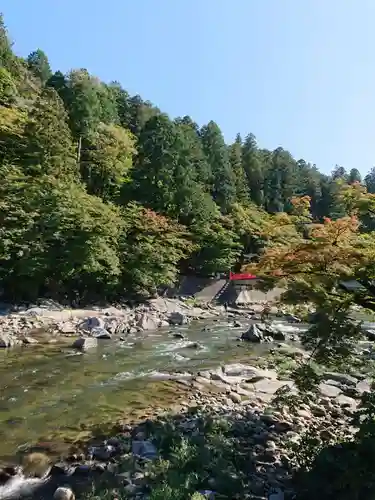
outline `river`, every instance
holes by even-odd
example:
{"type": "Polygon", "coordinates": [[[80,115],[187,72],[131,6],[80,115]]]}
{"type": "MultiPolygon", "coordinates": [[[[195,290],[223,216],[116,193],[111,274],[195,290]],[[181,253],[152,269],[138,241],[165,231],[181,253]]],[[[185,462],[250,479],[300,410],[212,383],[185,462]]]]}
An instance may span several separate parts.
{"type": "MultiPolygon", "coordinates": [[[[176,399],[176,384],[161,380],[164,374],[178,371],[183,372],[215,367],[229,361],[248,361],[263,354],[272,344],[254,345],[236,340],[249,325],[250,320],[241,319],[242,327],[233,329],[233,318],[222,317],[202,322],[194,322],[189,325],[150,332],[144,338],[130,337],[124,342],[109,340],[101,340],[98,347],[83,354],[63,346],[27,346],[0,351],[0,460],[11,460],[17,451],[37,442],[53,443],[56,455],[65,452],[72,441],[88,439],[93,426],[122,419],[126,420],[147,417],[147,409],[157,406],[161,408],[171,405],[176,399]],[[187,346],[192,342],[199,342],[201,348],[195,349],[187,346]],[[185,339],[175,339],[173,333],[184,333],[185,339]]],[[[296,327],[284,323],[284,328],[291,329],[296,327]]],[[[374,324],[367,323],[367,327],[375,328],[374,324]]]]}
{"type": "Polygon", "coordinates": [[[229,325],[234,321],[223,318],[204,322],[197,322],[184,326],[152,332],[142,339],[130,338],[123,342],[101,340],[97,349],[82,353],[78,353],[69,348],[58,346],[29,346],[0,351],[0,459],[10,460],[17,450],[35,442],[54,442],[57,452],[62,452],[64,443],[88,437],[92,426],[122,418],[142,416],[149,406],[167,406],[175,400],[176,384],[161,381],[163,374],[178,371],[197,371],[201,368],[213,367],[230,359],[248,358],[252,353],[264,350],[264,346],[257,347],[236,341],[248,323],[244,322],[243,328],[234,328],[229,325]],[[172,336],[176,331],[186,335],[186,340],[177,339],[172,336]],[[197,340],[201,346],[198,350],[187,346],[197,340]]]}

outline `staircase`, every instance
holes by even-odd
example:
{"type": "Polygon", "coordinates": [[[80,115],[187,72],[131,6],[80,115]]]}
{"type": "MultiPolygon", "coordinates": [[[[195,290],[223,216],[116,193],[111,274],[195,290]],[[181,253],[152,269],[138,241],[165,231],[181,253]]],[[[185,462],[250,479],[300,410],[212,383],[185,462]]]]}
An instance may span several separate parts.
{"type": "Polygon", "coordinates": [[[218,301],[227,290],[228,288],[231,284],[230,280],[227,280],[224,285],[220,289],[213,298],[212,301],[218,301]]]}
{"type": "Polygon", "coordinates": [[[215,280],[203,289],[199,291],[199,292],[195,294],[195,298],[203,301],[210,302],[216,299],[219,294],[223,293],[222,289],[228,286],[228,280],[224,279],[218,279],[220,280],[215,280]]]}

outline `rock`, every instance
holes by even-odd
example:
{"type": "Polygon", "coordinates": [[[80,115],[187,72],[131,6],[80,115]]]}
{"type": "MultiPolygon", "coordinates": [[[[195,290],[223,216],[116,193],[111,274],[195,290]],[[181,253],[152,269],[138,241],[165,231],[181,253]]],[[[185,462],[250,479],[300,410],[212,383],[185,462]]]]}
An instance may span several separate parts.
{"type": "Polygon", "coordinates": [[[46,454],[39,452],[34,452],[29,454],[24,457],[22,462],[24,475],[28,477],[32,477],[41,478],[46,477],[50,472],[52,467],[51,466],[50,458],[46,454]]]}
{"type": "Polygon", "coordinates": [[[143,330],[155,330],[157,329],[159,325],[159,321],[149,314],[145,313],[140,316],[140,317],[137,322],[137,326],[141,328],[143,330]]]}
{"type": "Polygon", "coordinates": [[[34,338],[29,336],[25,336],[22,340],[23,343],[26,344],[37,344],[39,343],[38,340],[34,339],[34,338]]]}
{"type": "Polygon", "coordinates": [[[179,332],[175,332],[177,333],[173,333],[173,337],[177,339],[184,339],[186,338],[185,335],[179,332]]]}
{"type": "Polygon", "coordinates": [[[277,379],[277,372],[270,370],[263,370],[259,368],[248,365],[246,365],[239,363],[234,364],[224,365],[222,370],[224,374],[228,377],[240,377],[249,382],[255,382],[264,378],[273,379],[277,379]]]}
{"type": "Polygon", "coordinates": [[[180,326],[188,323],[188,317],[182,313],[180,312],[171,312],[167,317],[167,321],[172,325],[176,325],[180,326]]]}
{"type": "Polygon", "coordinates": [[[7,348],[11,347],[15,345],[15,340],[9,335],[5,333],[0,333],[0,348],[7,348]]]}
{"type": "Polygon", "coordinates": [[[256,324],[251,324],[248,330],[242,334],[241,339],[247,341],[256,343],[260,343],[264,341],[264,336],[262,331],[258,328],[256,324]]]}
{"type": "Polygon", "coordinates": [[[356,390],[357,390],[359,394],[363,394],[365,392],[371,392],[371,380],[363,379],[365,380],[360,381],[356,386],[356,390]]]}
{"type": "Polygon", "coordinates": [[[286,314],[284,317],[286,321],[288,321],[290,323],[300,323],[301,321],[299,317],[290,314],[286,314]]]}
{"type": "Polygon", "coordinates": [[[234,403],[241,403],[242,399],[240,395],[233,392],[230,392],[228,396],[234,403]]]}
{"type": "Polygon", "coordinates": [[[349,397],[342,394],[340,394],[336,399],[340,406],[344,408],[356,408],[357,405],[355,400],[354,399],[349,397]]]}
{"type": "Polygon", "coordinates": [[[319,389],[322,395],[331,398],[337,397],[341,392],[341,389],[332,385],[328,385],[324,383],[322,383],[319,385],[319,389]]]}
{"type": "Polygon", "coordinates": [[[293,383],[292,381],[287,381],[271,380],[263,379],[253,384],[255,392],[257,392],[269,394],[274,394],[277,390],[286,385],[290,387],[294,384],[293,383]]]}
{"type": "Polygon", "coordinates": [[[92,337],[81,337],[77,339],[76,339],[72,345],[72,347],[77,349],[84,350],[85,350],[97,347],[98,343],[97,339],[92,337]]]}
{"type": "MultiPolygon", "coordinates": [[[[327,382],[329,380],[334,381],[350,386],[354,386],[357,384],[358,380],[354,377],[350,375],[346,374],[342,374],[333,372],[327,372],[322,376],[323,380],[327,382]]],[[[332,385],[334,384],[329,384],[332,385]]]]}
{"type": "Polygon", "coordinates": [[[196,349],[200,349],[202,346],[197,342],[192,342],[187,345],[186,344],[186,348],[196,349]]]}
{"type": "Polygon", "coordinates": [[[68,487],[58,487],[55,492],[53,496],[53,500],[75,500],[75,496],[72,490],[68,487]]]}
{"type": "Polygon", "coordinates": [[[83,323],[79,325],[81,329],[87,330],[91,330],[95,328],[100,328],[104,329],[105,325],[105,323],[103,319],[95,316],[87,318],[83,323]]]}
{"type": "Polygon", "coordinates": [[[364,332],[368,340],[373,341],[375,341],[375,330],[371,329],[365,329],[364,332]]]}
{"type": "Polygon", "coordinates": [[[240,322],[236,321],[234,321],[233,326],[235,328],[241,328],[242,326],[242,324],[240,322]]]}
{"type": "Polygon", "coordinates": [[[133,440],[132,445],[132,451],[133,455],[148,459],[155,459],[157,456],[157,451],[155,447],[151,441],[147,440],[133,440]]]}
{"type": "Polygon", "coordinates": [[[97,339],[111,339],[111,335],[105,328],[99,327],[93,327],[91,331],[92,335],[97,339]]]}

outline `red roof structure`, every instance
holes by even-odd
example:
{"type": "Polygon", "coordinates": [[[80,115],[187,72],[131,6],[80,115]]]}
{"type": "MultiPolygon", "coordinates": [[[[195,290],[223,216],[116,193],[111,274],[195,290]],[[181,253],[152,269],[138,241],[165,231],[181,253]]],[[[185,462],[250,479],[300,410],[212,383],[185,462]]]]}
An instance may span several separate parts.
{"type": "Polygon", "coordinates": [[[256,276],[249,273],[232,273],[230,270],[229,279],[232,280],[249,280],[256,279],[256,276]]]}

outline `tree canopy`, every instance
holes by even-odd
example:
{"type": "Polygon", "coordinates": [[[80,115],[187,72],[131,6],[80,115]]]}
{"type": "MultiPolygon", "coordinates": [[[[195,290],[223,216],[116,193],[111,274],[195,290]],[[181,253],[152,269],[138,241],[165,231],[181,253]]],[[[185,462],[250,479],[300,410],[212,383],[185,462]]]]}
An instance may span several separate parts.
{"type": "Polygon", "coordinates": [[[23,59],[15,54],[2,16],[0,22],[0,138],[2,236],[0,258],[2,287],[5,297],[31,297],[77,293],[89,299],[90,291],[104,298],[108,296],[154,293],[158,287],[176,280],[181,272],[205,276],[227,272],[246,264],[248,254],[273,256],[268,252],[281,252],[283,245],[301,243],[309,224],[325,227],[327,216],[335,226],[351,214],[354,204],[361,204],[359,232],[364,242],[374,227],[374,202],[368,198],[375,190],[375,176],[373,170],[362,180],[358,170],[335,166],[331,175],[323,175],[314,164],[293,157],[289,150],[279,147],[273,151],[260,148],[253,132],[239,134],[228,144],[219,125],[212,120],[200,127],[190,116],[172,118],[139,95],[132,95],[117,82],[103,82],[84,68],[76,68],[66,73],[51,69],[47,54],[40,47],[23,59]]]}

